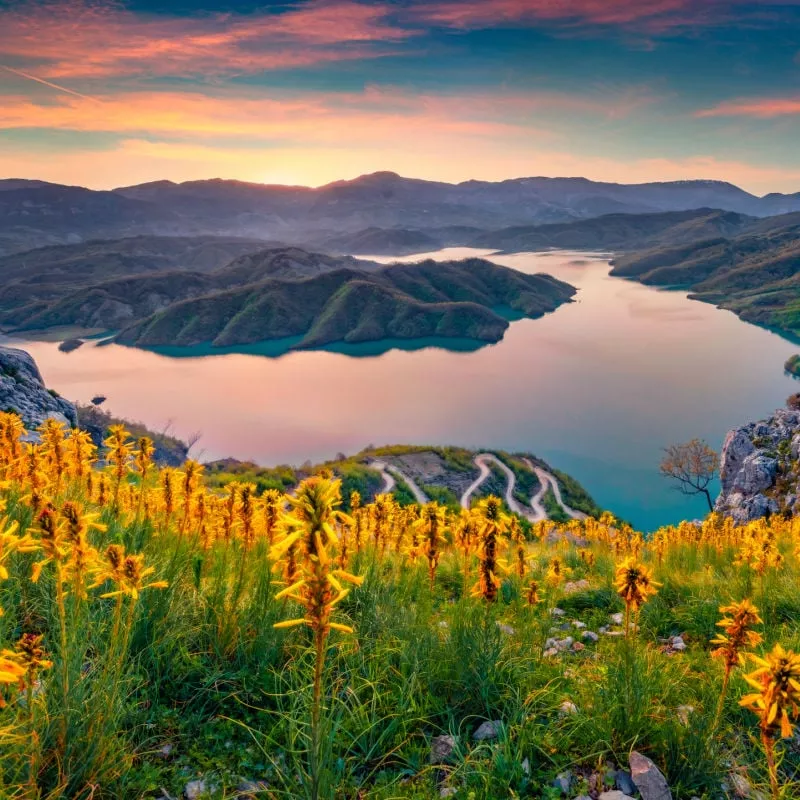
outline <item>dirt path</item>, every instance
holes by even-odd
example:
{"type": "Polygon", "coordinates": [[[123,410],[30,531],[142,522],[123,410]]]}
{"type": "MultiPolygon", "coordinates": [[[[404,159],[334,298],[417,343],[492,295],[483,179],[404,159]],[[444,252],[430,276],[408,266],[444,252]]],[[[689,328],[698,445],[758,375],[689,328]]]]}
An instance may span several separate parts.
{"type": "Polygon", "coordinates": [[[388,493],[394,490],[397,484],[396,478],[398,478],[406,484],[413,495],[417,503],[423,505],[429,502],[429,498],[425,494],[419,487],[410,477],[395,466],[381,461],[374,461],[367,465],[371,468],[381,473],[384,483],[380,493],[388,493]]]}
{"type": "Polygon", "coordinates": [[[464,508],[469,508],[471,497],[488,478],[491,473],[489,462],[496,464],[505,474],[507,482],[504,498],[508,507],[512,512],[520,515],[533,522],[547,518],[542,507],[534,505],[532,511],[520,504],[514,496],[514,492],[516,484],[516,477],[513,471],[503,462],[491,453],[483,453],[475,456],[474,462],[481,472],[478,477],[462,496],[460,505],[464,508]]]}
{"type": "MultiPolygon", "coordinates": [[[[550,473],[543,469],[535,466],[528,459],[524,459],[525,463],[534,471],[542,487],[534,498],[531,499],[531,505],[536,509],[536,503],[544,514],[544,511],[541,502],[548,489],[551,489],[557,502],[567,516],[573,519],[581,520],[586,519],[588,515],[583,512],[578,511],[566,505],[563,501],[559,484],[555,477],[550,473]]],[[[547,518],[546,513],[543,518],[547,518]]]]}

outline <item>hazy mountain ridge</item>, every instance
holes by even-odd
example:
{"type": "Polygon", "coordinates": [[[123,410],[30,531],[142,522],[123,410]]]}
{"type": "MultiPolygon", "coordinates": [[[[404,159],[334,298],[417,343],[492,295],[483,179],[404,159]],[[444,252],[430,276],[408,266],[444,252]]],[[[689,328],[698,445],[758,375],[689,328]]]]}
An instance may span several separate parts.
{"type": "Polygon", "coordinates": [[[691,288],[693,298],[710,302],[733,311],[746,320],[796,334],[800,333],[800,214],[795,213],[753,222],[740,235],[692,242],[679,246],[656,248],[621,256],[613,262],[612,274],[630,278],[652,285],[682,285],[691,288]]]}
{"type": "Polygon", "coordinates": [[[612,213],[653,213],[710,207],[754,216],[800,210],[800,195],[771,194],[761,199],[727,183],[715,181],[685,181],[631,185],[596,182],[581,178],[523,178],[492,182],[472,180],[457,184],[404,178],[393,173],[381,172],[316,188],[268,185],[222,180],[195,181],[179,184],[161,181],[100,192],[82,188],[15,179],[0,181],[0,255],[50,244],[145,234],[242,236],[314,245],[323,238],[375,228],[420,230],[464,226],[486,230],[512,226],[567,222],[612,213]]]}

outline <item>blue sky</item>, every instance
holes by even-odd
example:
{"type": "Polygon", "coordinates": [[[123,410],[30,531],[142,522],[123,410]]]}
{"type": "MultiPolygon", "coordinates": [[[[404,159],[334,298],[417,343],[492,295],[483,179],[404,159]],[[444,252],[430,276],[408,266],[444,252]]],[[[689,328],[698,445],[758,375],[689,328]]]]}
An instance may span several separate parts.
{"type": "Polygon", "coordinates": [[[11,2],[0,2],[0,174],[104,187],[165,178],[180,180],[211,177],[315,185],[384,168],[417,177],[455,181],[473,177],[493,180],[524,175],[575,175],[625,182],[701,177],[729,180],[757,193],[800,191],[800,0],[743,3],[736,0],[419,0],[301,0],[289,3],[106,2],[102,0],[11,2]]]}

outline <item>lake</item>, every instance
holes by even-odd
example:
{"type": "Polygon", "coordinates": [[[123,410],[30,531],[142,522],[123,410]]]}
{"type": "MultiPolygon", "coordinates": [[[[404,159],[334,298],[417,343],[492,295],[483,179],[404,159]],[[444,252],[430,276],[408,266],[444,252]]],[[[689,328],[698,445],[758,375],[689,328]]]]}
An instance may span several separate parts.
{"type": "Polygon", "coordinates": [[[728,428],[769,415],[798,386],[783,372],[783,362],[798,348],[776,334],[741,321],[731,313],[688,299],[685,292],[657,290],[609,276],[607,255],[565,252],[508,254],[453,248],[424,256],[440,259],[481,255],[524,272],[547,272],[578,287],[577,300],[540,319],[513,322],[501,342],[474,350],[465,342],[457,352],[431,347],[407,351],[366,344],[343,352],[295,352],[275,357],[251,352],[177,358],[115,345],[98,347],[92,342],[71,353],[61,353],[53,342],[12,340],[35,357],[48,385],[69,399],[86,402],[95,394],[107,395],[107,409],[160,430],[168,425],[177,435],[203,434],[193,454],[207,460],[227,456],[266,464],[316,462],[374,444],[447,444],[533,452],[581,481],[598,502],[644,530],[704,513],[704,501],[679,494],[657,472],[663,446],[700,436],[718,449],[728,428]]]}

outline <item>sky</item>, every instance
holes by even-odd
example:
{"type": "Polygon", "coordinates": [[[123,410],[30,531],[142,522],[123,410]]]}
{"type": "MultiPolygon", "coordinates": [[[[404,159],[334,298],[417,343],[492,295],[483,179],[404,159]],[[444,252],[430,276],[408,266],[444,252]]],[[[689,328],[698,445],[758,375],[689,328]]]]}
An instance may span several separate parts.
{"type": "Polygon", "coordinates": [[[727,180],[757,194],[800,191],[800,0],[289,0],[284,2],[149,0],[0,0],[0,177],[33,178],[103,189],[161,179],[180,181],[218,177],[257,182],[317,185],[382,169],[408,176],[449,181],[545,175],[628,182],[701,178],[727,180]]]}

